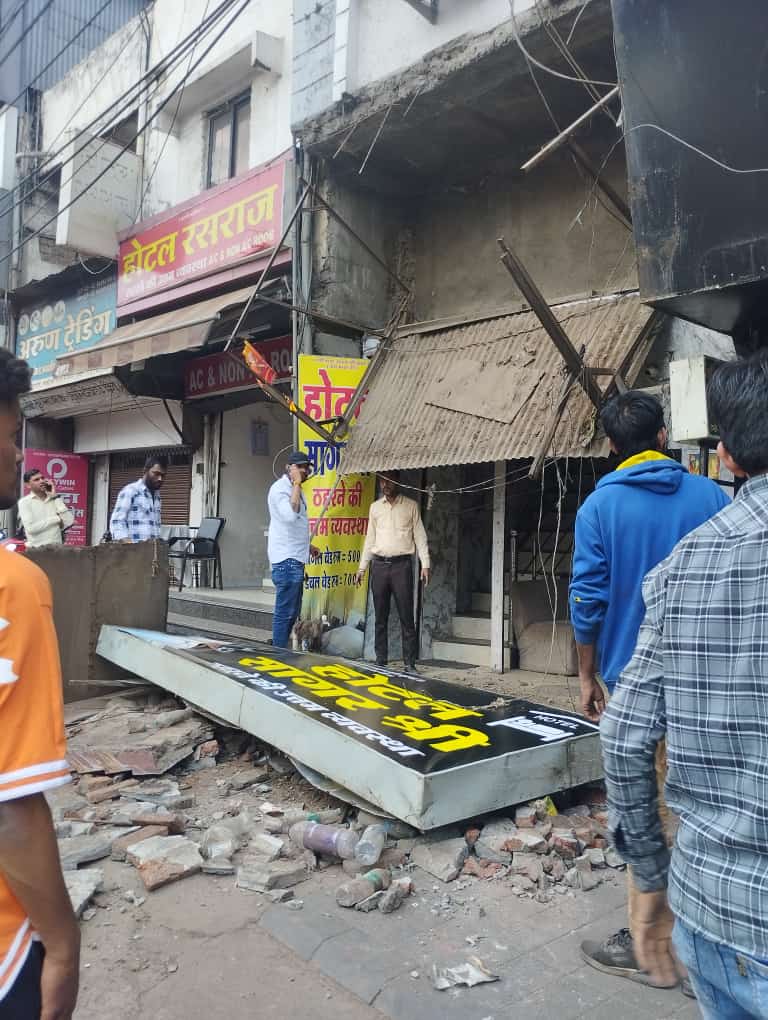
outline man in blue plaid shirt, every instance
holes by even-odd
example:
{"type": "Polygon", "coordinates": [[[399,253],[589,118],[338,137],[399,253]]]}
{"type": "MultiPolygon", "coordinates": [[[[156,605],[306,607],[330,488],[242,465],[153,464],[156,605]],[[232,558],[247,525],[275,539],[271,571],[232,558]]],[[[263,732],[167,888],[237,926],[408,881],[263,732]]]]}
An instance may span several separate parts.
{"type": "Polygon", "coordinates": [[[112,538],[115,542],[136,543],[160,538],[161,512],[161,500],[159,492],[168,469],[168,462],[164,457],[152,456],[145,462],[143,474],[139,480],[124,487],[118,495],[110,521],[110,530],[112,538]]]}
{"type": "Polygon", "coordinates": [[[717,451],[725,467],[746,480],[733,503],[681,541],[669,557],[646,577],[643,593],[647,611],[635,652],[606,709],[601,726],[612,835],[618,852],[632,867],[636,886],[635,951],[642,968],[660,984],[670,984],[676,977],[670,942],[687,968],[705,1020],[745,1020],[768,1017],[768,352],[719,367],[709,384],[709,408],[722,438],[717,451]],[[659,741],[666,735],[668,763],[666,800],[681,822],[670,860],[658,813],[654,754],[659,741]]]}

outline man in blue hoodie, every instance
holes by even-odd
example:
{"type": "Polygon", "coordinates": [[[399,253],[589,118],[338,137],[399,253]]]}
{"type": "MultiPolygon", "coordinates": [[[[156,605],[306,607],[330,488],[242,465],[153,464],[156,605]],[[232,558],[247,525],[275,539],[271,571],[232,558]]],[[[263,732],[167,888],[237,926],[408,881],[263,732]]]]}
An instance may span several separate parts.
{"type": "MultiPolygon", "coordinates": [[[[689,474],[683,466],[665,454],[668,438],[661,404],[650,394],[631,390],[611,400],[602,411],[601,419],[613,452],[621,458],[616,470],[603,477],[577,513],[572,579],[570,589],[570,611],[578,650],[581,709],[590,720],[598,721],[605,707],[605,694],[597,673],[610,694],[632,656],[645,612],[641,588],[645,575],[667,557],[681,539],[719,512],[729,501],[722,488],[709,479],[689,474]]],[[[582,954],[587,963],[602,971],[642,982],[646,979],[634,957],[631,934],[634,888],[629,874],[629,929],[623,929],[603,943],[583,942],[582,954]]]]}

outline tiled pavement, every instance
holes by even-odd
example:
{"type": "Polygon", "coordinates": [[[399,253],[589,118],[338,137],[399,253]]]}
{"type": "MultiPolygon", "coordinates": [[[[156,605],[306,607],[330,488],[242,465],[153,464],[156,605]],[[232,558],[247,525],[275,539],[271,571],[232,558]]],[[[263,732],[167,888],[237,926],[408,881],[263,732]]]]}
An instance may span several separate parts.
{"type": "Polygon", "coordinates": [[[699,1015],[695,1003],[683,997],[679,990],[661,991],[604,975],[582,964],[578,947],[583,938],[602,938],[626,923],[623,874],[612,874],[597,890],[556,897],[549,905],[515,897],[504,883],[472,881],[441,885],[417,870],[414,874],[417,892],[399,911],[386,917],[378,912],[367,914],[337,908],[333,894],[339,877],[314,882],[299,911],[278,904],[265,911],[259,924],[269,933],[362,1000],[394,1020],[465,1020],[468,1015],[480,1020],[524,1017],[528,1020],[695,1020],[699,1015]],[[431,964],[455,965],[476,954],[486,966],[500,976],[499,982],[439,992],[430,985],[431,964]]]}

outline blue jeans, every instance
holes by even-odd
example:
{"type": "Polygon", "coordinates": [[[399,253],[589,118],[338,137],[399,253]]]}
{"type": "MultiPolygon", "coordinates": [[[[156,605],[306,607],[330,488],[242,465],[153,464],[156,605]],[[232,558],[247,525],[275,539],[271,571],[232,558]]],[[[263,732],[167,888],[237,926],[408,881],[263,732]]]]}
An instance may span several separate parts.
{"type": "Polygon", "coordinates": [[[676,952],[688,971],[704,1020],[768,1020],[768,964],[699,935],[678,920],[675,925],[673,939],[676,952]]]}
{"type": "Polygon", "coordinates": [[[292,629],[300,614],[302,601],[304,582],[304,564],[294,559],[287,559],[273,565],[271,574],[276,593],[273,621],[273,645],[277,647],[288,647],[292,629]]]}

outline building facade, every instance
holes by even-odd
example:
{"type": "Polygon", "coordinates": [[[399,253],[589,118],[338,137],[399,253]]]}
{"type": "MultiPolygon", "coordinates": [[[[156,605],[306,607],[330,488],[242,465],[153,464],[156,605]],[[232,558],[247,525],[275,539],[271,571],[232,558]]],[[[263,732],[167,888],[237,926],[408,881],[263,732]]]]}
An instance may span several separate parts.
{"type": "MultiPolygon", "coordinates": [[[[139,476],[146,455],[166,455],[171,463],[163,494],[163,521],[170,535],[211,515],[227,518],[220,543],[226,584],[260,584],[266,573],[266,492],[281,451],[292,444],[290,415],[266,401],[241,362],[222,350],[268,257],[281,238],[295,188],[290,125],[291,20],[288,11],[267,2],[177,3],[158,0],[128,19],[39,95],[40,144],[22,207],[26,237],[17,279],[9,291],[16,347],[34,366],[33,392],[26,401],[28,448],[75,453],[86,459],[91,474],[87,504],[89,542],[100,541],[119,487],[139,476]]],[[[288,387],[293,373],[292,320],[288,308],[262,302],[253,305],[237,336],[252,339],[288,387]]],[[[268,285],[272,298],[290,297],[292,256],[290,237],[276,257],[268,285]]]]}
{"type": "MultiPolygon", "coordinates": [[[[577,382],[568,382],[564,361],[501,259],[500,238],[514,251],[588,366],[597,370],[601,397],[623,384],[653,388],[668,406],[668,362],[694,352],[733,357],[731,338],[650,313],[637,294],[636,260],[627,204],[627,178],[618,99],[601,105],[572,137],[527,173],[522,165],[613,88],[617,81],[609,0],[510,0],[330,1],[294,5],[293,130],[321,191],[357,235],[319,209],[311,228],[311,303],[325,313],[379,328],[397,322],[358,426],[342,456],[342,469],[353,471],[405,470],[406,493],[420,499],[433,550],[434,582],[420,595],[421,655],[501,667],[512,659],[522,626],[549,621],[551,655],[534,669],[559,668],[568,654],[567,589],[576,508],[610,465],[592,405],[577,382]],[[532,460],[543,467],[529,478],[532,460]]],[[[309,342],[323,352],[357,354],[354,341],[316,329],[309,342]]]]}

